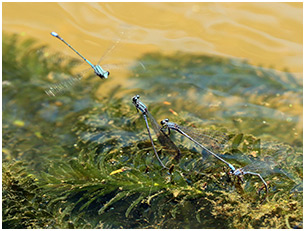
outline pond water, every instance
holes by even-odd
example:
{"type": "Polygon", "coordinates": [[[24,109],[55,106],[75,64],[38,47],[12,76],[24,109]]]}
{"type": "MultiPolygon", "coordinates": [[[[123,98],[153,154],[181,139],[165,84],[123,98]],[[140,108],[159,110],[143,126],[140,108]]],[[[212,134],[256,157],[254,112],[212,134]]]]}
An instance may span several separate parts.
{"type": "Polygon", "coordinates": [[[258,228],[302,228],[302,178],[303,174],[302,63],[302,3],[3,3],[3,75],[2,79],[3,143],[3,205],[4,209],[3,226],[7,228],[258,228]],[[243,184],[228,174],[230,170],[174,131],[169,136],[182,152],[180,158],[175,158],[158,140],[151,127],[154,143],[163,163],[171,168],[170,173],[161,168],[153,152],[143,118],[130,101],[134,95],[140,95],[140,99],[158,122],[166,118],[183,126],[195,128],[199,138],[205,133],[223,142],[216,153],[237,167],[256,163],[256,169],[268,183],[269,191],[268,199],[261,205],[266,193],[256,194],[262,186],[260,179],[253,176],[245,176],[243,184]],[[102,56],[100,65],[111,73],[107,79],[99,79],[88,65],[59,40],[49,35],[54,30],[95,65],[102,56]],[[53,89],[55,96],[46,95],[51,86],[66,87],[62,92],[53,89]],[[233,217],[223,223],[223,217],[233,217]]]}

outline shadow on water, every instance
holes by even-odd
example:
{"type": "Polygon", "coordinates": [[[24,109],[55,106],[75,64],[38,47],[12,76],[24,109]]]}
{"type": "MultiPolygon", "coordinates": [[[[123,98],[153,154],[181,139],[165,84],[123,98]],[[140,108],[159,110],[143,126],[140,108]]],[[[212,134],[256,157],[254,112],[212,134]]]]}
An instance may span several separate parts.
{"type": "Polygon", "coordinates": [[[302,99],[302,81],[293,76],[288,72],[281,72],[261,67],[256,67],[252,66],[245,61],[219,57],[200,55],[191,55],[182,53],[178,53],[174,55],[166,56],[156,53],[154,54],[148,54],[141,58],[141,62],[146,66],[147,72],[143,72],[134,77],[137,81],[137,85],[140,89],[140,93],[147,95],[147,98],[154,102],[164,100],[170,101],[172,109],[178,112],[182,111],[185,116],[193,116],[204,120],[213,122],[232,129],[236,128],[240,132],[249,132],[257,136],[268,135],[274,139],[294,145],[302,147],[302,99]],[[288,137],[287,132],[291,134],[288,137]]]}
{"type": "Polygon", "coordinates": [[[134,88],[114,85],[110,94],[102,99],[96,96],[97,87],[104,82],[93,76],[84,79],[82,83],[59,97],[48,97],[44,91],[49,85],[67,76],[74,76],[73,68],[80,63],[77,59],[59,58],[61,54],[47,54],[45,46],[38,46],[34,40],[21,40],[16,36],[3,35],[3,122],[3,228],[10,228],[298,228],[302,228],[302,178],[303,174],[301,125],[302,101],[302,86],[299,80],[287,72],[279,72],[261,67],[255,67],[238,60],[216,57],[178,53],[174,55],[148,54],[139,59],[146,67],[146,72],[133,69],[129,80],[134,82],[134,88]],[[155,141],[156,146],[164,163],[175,166],[172,175],[161,169],[152,151],[143,119],[131,103],[131,97],[138,93],[157,121],[166,118],[183,125],[194,127],[199,131],[222,134],[219,137],[226,137],[225,144],[218,154],[238,167],[254,163],[265,163],[260,166],[262,176],[268,181],[270,193],[267,202],[261,205],[260,201],[264,196],[259,197],[257,192],[262,185],[255,177],[245,176],[243,185],[227,174],[228,169],[212,157],[202,157],[200,149],[175,133],[170,136],[181,150],[182,156],[180,160],[175,160],[155,141]],[[51,76],[60,76],[56,80],[51,76]],[[124,94],[123,98],[117,96],[124,94]]]}

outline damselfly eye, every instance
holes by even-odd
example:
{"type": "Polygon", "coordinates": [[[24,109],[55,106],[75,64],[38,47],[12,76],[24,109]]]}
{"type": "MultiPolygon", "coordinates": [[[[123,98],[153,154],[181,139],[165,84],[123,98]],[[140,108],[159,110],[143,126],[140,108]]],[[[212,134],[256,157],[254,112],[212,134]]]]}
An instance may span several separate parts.
{"type": "Polygon", "coordinates": [[[139,95],[137,95],[133,97],[132,100],[134,104],[136,104],[139,98],[139,95]]]}

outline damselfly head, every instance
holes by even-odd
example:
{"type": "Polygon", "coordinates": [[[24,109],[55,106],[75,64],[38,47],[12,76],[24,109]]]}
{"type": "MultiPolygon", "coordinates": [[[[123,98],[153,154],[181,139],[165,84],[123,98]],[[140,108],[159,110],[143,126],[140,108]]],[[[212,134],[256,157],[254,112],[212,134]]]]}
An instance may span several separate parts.
{"type": "Polygon", "coordinates": [[[137,95],[133,97],[132,100],[133,104],[136,105],[138,104],[138,100],[140,97],[141,96],[137,95]]]}
{"type": "Polygon", "coordinates": [[[107,77],[111,74],[109,72],[104,70],[100,65],[97,65],[93,66],[94,71],[96,75],[100,77],[102,79],[109,78],[107,77]]]}
{"type": "Polygon", "coordinates": [[[167,118],[163,120],[159,123],[163,126],[168,124],[167,123],[169,122],[169,119],[168,120],[167,118]]]}
{"type": "Polygon", "coordinates": [[[140,96],[138,95],[134,95],[136,96],[132,97],[132,102],[136,107],[138,110],[139,101],[138,103],[140,96]]]}
{"type": "Polygon", "coordinates": [[[98,76],[102,79],[104,79],[108,78],[108,77],[110,74],[111,73],[107,71],[104,73],[99,73],[95,72],[97,76],[98,76]]]}

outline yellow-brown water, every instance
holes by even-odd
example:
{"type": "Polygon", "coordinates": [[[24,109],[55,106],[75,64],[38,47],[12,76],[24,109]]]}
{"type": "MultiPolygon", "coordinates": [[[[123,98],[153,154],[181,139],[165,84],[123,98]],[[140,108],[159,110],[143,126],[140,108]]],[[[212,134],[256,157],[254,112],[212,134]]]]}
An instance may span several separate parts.
{"type": "Polygon", "coordinates": [[[255,65],[271,66],[279,71],[287,67],[291,73],[302,74],[302,15],[302,3],[3,3],[3,32],[13,32],[27,36],[32,36],[50,45],[57,50],[61,50],[70,55],[70,51],[48,34],[52,31],[56,31],[89,59],[98,60],[103,52],[122,31],[129,32],[127,36],[123,37],[124,49],[117,50],[116,55],[125,59],[133,59],[148,51],[160,51],[164,52],[179,51],[218,55],[245,59],[255,65]]]}

